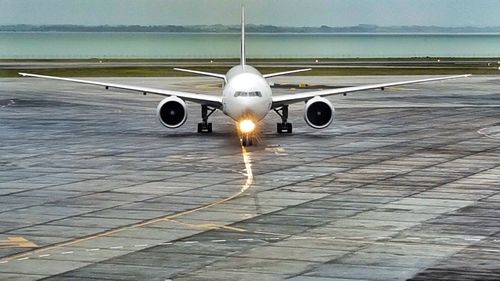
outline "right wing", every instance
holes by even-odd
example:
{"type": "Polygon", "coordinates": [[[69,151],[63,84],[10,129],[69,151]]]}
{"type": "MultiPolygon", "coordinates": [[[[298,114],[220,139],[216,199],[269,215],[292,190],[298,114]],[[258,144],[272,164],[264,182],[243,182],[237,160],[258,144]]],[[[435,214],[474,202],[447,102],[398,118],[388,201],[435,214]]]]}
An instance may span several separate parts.
{"type": "Polygon", "coordinates": [[[92,85],[103,86],[107,89],[112,88],[121,89],[140,92],[153,94],[163,96],[176,96],[184,100],[204,105],[208,105],[219,109],[222,108],[222,101],[221,97],[213,96],[204,94],[200,94],[185,92],[165,90],[153,88],[145,87],[133,86],[103,82],[99,82],[86,80],[74,79],[42,75],[33,74],[25,73],[20,73],[18,74],[24,77],[32,77],[48,79],[64,81],[77,83],[88,84],[92,85]]]}

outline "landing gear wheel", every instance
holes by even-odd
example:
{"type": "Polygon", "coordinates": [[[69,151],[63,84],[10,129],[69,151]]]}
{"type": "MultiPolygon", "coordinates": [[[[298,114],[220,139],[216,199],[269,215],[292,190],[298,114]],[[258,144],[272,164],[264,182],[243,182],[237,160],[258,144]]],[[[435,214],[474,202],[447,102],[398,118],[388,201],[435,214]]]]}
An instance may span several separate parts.
{"type": "Polygon", "coordinates": [[[288,134],[292,133],[292,124],[287,122],[288,116],[288,106],[286,105],[281,107],[273,110],[281,117],[282,121],[281,123],[277,123],[277,133],[281,134],[284,133],[288,133],[288,134]]]}
{"type": "Polygon", "coordinates": [[[200,133],[212,133],[212,123],[207,123],[201,122],[203,123],[198,123],[197,132],[200,133]]]}
{"type": "Polygon", "coordinates": [[[212,123],[209,123],[208,121],[208,117],[214,113],[216,109],[214,108],[210,108],[209,110],[209,107],[205,105],[202,105],[202,113],[201,111],[202,118],[202,122],[200,123],[198,123],[197,132],[200,133],[212,133],[212,123]]]}
{"type": "Polygon", "coordinates": [[[244,134],[246,135],[243,135],[241,140],[242,142],[242,146],[245,147],[252,146],[253,144],[253,139],[252,135],[248,134],[244,134]]]}

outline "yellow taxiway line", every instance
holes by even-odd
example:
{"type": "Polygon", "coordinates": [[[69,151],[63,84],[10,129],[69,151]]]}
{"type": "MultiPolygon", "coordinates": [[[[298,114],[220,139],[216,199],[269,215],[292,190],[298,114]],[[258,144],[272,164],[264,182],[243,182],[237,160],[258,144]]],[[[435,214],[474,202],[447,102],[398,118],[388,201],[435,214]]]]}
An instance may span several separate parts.
{"type": "MultiPolygon", "coordinates": [[[[93,235],[51,245],[44,246],[37,249],[1,258],[0,262],[3,262],[26,257],[55,249],[80,243],[98,238],[107,236],[130,229],[137,228],[163,221],[171,221],[177,218],[213,207],[225,203],[238,197],[247,191],[251,187],[254,178],[252,170],[251,158],[245,147],[241,146],[243,159],[245,165],[246,175],[246,181],[240,190],[236,193],[228,197],[206,205],[182,212],[148,220],[142,222],[121,227],[93,235]]],[[[217,227],[221,228],[223,227],[219,226],[217,227]]]]}

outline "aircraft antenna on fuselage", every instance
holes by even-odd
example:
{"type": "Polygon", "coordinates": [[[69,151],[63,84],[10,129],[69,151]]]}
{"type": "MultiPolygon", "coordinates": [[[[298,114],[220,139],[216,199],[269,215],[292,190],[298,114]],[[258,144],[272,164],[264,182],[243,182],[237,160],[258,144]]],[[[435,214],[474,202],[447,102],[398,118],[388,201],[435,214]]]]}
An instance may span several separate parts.
{"type": "Polygon", "coordinates": [[[240,63],[241,65],[245,65],[246,64],[245,47],[245,15],[244,6],[242,6],[241,11],[241,44],[240,63]]]}

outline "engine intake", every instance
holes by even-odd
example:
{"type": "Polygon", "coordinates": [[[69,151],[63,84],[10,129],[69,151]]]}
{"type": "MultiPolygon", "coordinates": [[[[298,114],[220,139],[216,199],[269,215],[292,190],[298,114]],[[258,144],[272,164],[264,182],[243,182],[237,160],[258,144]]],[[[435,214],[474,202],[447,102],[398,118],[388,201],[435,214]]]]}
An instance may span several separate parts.
{"type": "Polygon", "coordinates": [[[173,96],[164,99],[160,102],[157,108],[157,116],[159,120],[165,127],[170,128],[177,128],[181,126],[186,122],[187,118],[187,108],[185,102],[181,99],[177,97],[173,96]]]}
{"type": "Polygon", "coordinates": [[[335,117],[335,110],[333,106],[330,101],[325,98],[321,97],[315,97],[309,100],[308,100],[305,106],[304,113],[304,118],[307,124],[313,128],[318,129],[322,129],[328,127],[333,121],[335,117]]]}

